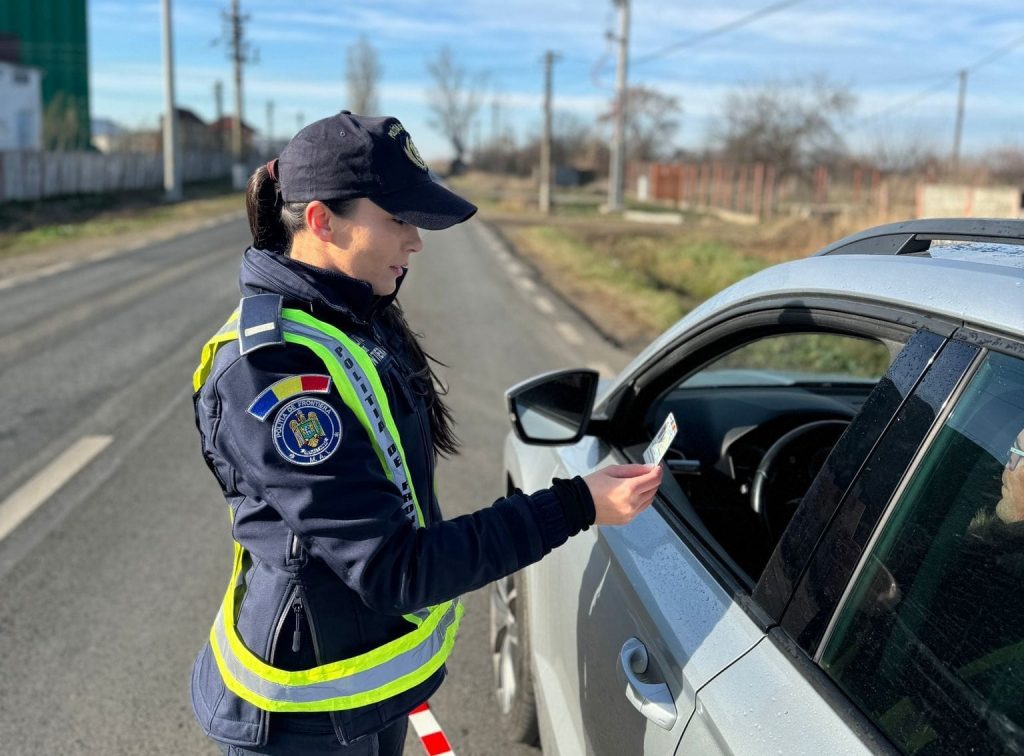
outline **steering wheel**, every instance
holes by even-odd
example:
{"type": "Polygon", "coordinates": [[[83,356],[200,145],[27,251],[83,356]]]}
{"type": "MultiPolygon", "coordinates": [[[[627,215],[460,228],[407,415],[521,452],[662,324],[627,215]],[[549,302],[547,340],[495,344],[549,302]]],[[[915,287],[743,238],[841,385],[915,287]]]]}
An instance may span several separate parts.
{"type": "Polygon", "coordinates": [[[805,423],[785,433],[772,444],[763,456],[753,477],[751,503],[753,510],[760,518],[773,542],[780,535],[822,466],[830,451],[849,424],[850,420],[830,419],[805,423]]]}

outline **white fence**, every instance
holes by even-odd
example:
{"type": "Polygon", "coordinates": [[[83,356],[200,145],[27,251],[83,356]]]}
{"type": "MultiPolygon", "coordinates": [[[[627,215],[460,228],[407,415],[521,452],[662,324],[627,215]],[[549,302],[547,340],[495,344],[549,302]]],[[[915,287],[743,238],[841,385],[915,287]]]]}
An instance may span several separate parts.
{"type": "MultiPolygon", "coordinates": [[[[0,151],[0,202],[16,200],[33,200],[54,196],[110,192],[138,189],[160,189],[163,185],[163,159],[161,154],[137,153],[108,154],[85,152],[0,151]]],[[[220,153],[185,153],[183,157],[183,178],[185,182],[198,181],[231,176],[231,156],[220,153]]]]}

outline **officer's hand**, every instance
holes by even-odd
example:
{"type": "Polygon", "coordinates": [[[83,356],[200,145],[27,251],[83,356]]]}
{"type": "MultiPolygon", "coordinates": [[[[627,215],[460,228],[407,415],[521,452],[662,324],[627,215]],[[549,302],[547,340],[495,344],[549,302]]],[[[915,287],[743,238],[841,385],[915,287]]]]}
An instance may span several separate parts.
{"type": "Polygon", "coordinates": [[[596,515],[595,522],[599,525],[619,525],[628,523],[640,512],[651,504],[662,479],[662,465],[653,467],[641,464],[608,466],[583,477],[590,491],[595,505],[596,515]]]}

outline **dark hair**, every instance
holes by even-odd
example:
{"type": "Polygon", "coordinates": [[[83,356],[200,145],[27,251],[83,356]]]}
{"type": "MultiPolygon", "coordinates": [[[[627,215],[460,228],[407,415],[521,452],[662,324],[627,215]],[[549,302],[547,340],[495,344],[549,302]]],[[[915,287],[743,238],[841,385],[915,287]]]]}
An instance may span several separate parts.
{"type": "MultiPolygon", "coordinates": [[[[254,247],[289,255],[293,236],[305,228],[305,210],[309,202],[283,203],[278,185],[266,166],[260,166],[249,179],[246,194],[246,208],[254,247]]],[[[424,397],[429,410],[434,451],[443,456],[452,456],[458,452],[459,441],[454,432],[454,417],[442,398],[448,394],[448,388],[433,369],[431,363],[447,367],[423,349],[419,339],[423,337],[410,328],[396,299],[379,314],[386,324],[400,334],[410,350],[416,370],[412,378],[412,388],[424,397]]],[[[355,200],[332,200],[323,202],[335,215],[346,216],[355,200]]]]}

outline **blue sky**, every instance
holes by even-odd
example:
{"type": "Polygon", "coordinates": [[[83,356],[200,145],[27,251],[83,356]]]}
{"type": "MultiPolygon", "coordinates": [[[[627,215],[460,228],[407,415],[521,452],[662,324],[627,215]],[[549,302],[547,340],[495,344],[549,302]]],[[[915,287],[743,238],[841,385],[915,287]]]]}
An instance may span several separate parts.
{"type": "MultiPolygon", "coordinates": [[[[1020,45],[969,75],[963,150],[970,153],[1008,146],[1024,148],[1024,104],[1021,71],[1024,60],[1024,1],[1012,0],[806,0],[732,32],[654,60],[638,62],[645,55],[772,4],[769,0],[633,0],[630,81],[655,87],[682,100],[681,127],[675,141],[683,147],[700,147],[712,133],[724,96],[742,85],[823,74],[850,87],[859,100],[844,133],[852,147],[870,150],[882,142],[889,150],[924,144],[945,155],[952,145],[957,92],[956,72],[1017,41],[1020,45]]],[[[521,138],[539,129],[542,93],[542,54],[550,48],[563,55],[555,70],[555,108],[590,122],[607,107],[615,83],[615,57],[605,34],[617,25],[612,0],[464,0],[450,3],[391,0],[353,4],[330,0],[242,0],[242,11],[249,14],[248,38],[259,51],[259,62],[245,69],[245,119],[261,131],[266,128],[266,101],[274,101],[274,136],[293,134],[300,114],[307,123],[345,107],[344,59],[347,46],[364,33],[378,50],[382,66],[381,111],[401,117],[428,161],[450,153],[444,138],[429,126],[430,81],[424,64],[445,44],[469,71],[487,71],[489,87],[479,126],[484,139],[490,135],[493,100],[500,103],[500,119],[521,138]]],[[[159,0],[89,0],[90,76],[93,117],[110,117],[130,127],[155,127],[163,102],[159,0]]],[[[173,0],[177,102],[206,118],[214,116],[214,81],[224,82],[226,112],[233,110],[233,74],[224,45],[214,46],[229,0],[173,0]]]]}

